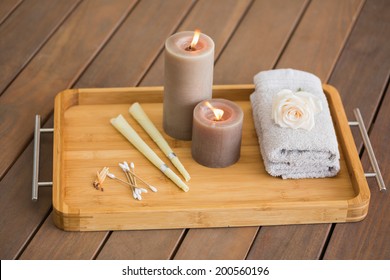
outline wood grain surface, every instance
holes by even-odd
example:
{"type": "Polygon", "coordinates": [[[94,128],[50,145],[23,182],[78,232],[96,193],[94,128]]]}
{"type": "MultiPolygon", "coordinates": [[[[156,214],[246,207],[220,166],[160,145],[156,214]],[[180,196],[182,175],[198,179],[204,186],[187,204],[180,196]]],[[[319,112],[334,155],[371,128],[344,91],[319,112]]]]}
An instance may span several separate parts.
{"type": "MultiPolygon", "coordinates": [[[[132,5],[127,1],[116,1],[114,6],[107,1],[88,1],[81,4],[77,9],[59,29],[40,52],[32,60],[18,77],[0,98],[1,137],[0,142],[4,143],[1,148],[2,159],[0,163],[0,173],[4,174],[24,147],[24,142],[31,139],[33,131],[33,122],[34,114],[40,113],[44,120],[53,109],[53,98],[57,93],[73,83],[81,70],[95,54],[115,29],[124,16],[128,13],[132,5]],[[82,42],[76,45],[68,40],[69,34],[82,42]],[[17,129],[17,122],[20,122],[23,129],[17,129]],[[91,28],[100,24],[104,25],[98,29],[91,28]],[[20,103],[20,95],[27,98],[20,103]],[[57,67],[61,60],[63,67],[57,67]],[[106,13],[111,10],[110,16],[106,13]],[[91,15],[92,18],[85,17],[91,15]],[[101,19],[106,19],[105,23],[101,19]],[[34,82],[26,83],[30,80],[34,82]],[[25,96],[25,92],[30,93],[25,96]],[[99,17],[95,16],[100,13],[99,17]]],[[[8,224],[14,226],[16,231],[21,227],[28,229],[23,219],[29,217],[30,210],[16,211],[17,217],[5,217],[13,222],[8,224]]],[[[25,189],[31,184],[31,176],[27,175],[22,177],[25,181],[19,185],[25,189]]],[[[41,221],[34,223],[34,219],[30,219],[32,231],[28,232],[28,236],[34,234],[33,228],[39,227],[41,221]]],[[[25,172],[31,172],[31,161],[25,161],[22,165],[25,172]]],[[[21,239],[21,243],[26,241],[26,235],[14,235],[14,239],[21,239]]],[[[6,227],[0,238],[6,238],[9,233],[6,227]]],[[[24,155],[31,160],[32,156],[31,150],[24,155]]],[[[13,248],[14,252],[19,252],[21,248],[13,248]]],[[[16,166],[13,172],[21,172],[16,166]]],[[[1,242],[1,246],[10,246],[8,244],[1,242]]],[[[47,214],[40,217],[45,220],[47,214]]],[[[50,170],[50,165],[43,165],[50,170]]]]}
{"type": "Polygon", "coordinates": [[[253,3],[253,4],[226,48],[224,50],[215,66],[214,81],[215,84],[232,84],[253,83],[253,76],[261,70],[269,69],[273,67],[281,54],[300,19],[304,14],[308,1],[302,0],[287,1],[281,0],[273,1],[261,0],[253,3]],[[240,62],[245,60],[245,64],[240,62]]]}
{"type": "Polygon", "coordinates": [[[9,15],[21,4],[23,0],[4,0],[0,2],[0,24],[2,24],[9,15]]]}
{"type": "MultiPolygon", "coordinates": [[[[363,1],[345,1],[341,4],[337,1],[312,1],[308,7],[306,12],[295,32],[293,37],[281,57],[277,63],[276,68],[280,68],[291,67],[305,70],[314,73],[326,82],[343,47],[344,42],[353,26],[362,5],[363,1]],[[330,31],[336,29],[342,31],[343,36],[335,36],[336,33],[330,31]],[[310,49],[307,49],[306,43],[310,44],[310,49]],[[318,11],[328,11],[322,14],[318,11]],[[329,18],[329,14],[335,15],[329,18]],[[317,27],[313,28],[314,22],[317,27]],[[343,6],[342,10],[339,5],[343,6]],[[322,16],[321,20],[318,19],[322,16]]],[[[325,224],[321,225],[304,225],[300,228],[292,226],[265,228],[260,229],[260,233],[256,239],[257,243],[252,247],[253,250],[249,256],[251,258],[294,259],[314,259],[320,257],[326,243],[326,237],[331,229],[331,224],[325,224]],[[278,250],[279,246],[278,244],[286,242],[282,236],[292,236],[289,242],[285,245],[284,250],[278,250]],[[311,242],[308,248],[299,245],[307,242],[308,239],[311,242]],[[272,242],[265,242],[262,238],[267,238],[272,242]],[[256,249],[257,244],[263,249],[256,249]],[[267,252],[274,252],[271,257],[267,252]],[[262,230],[267,232],[263,237],[262,230]],[[316,238],[321,235],[324,238],[316,238]]]]}
{"type": "Polygon", "coordinates": [[[94,89],[67,90],[57,96],[55,102],[53,186],[53,215],[55,223],[59,228],[70,231],[92,231],[107,230],[192,228],[252,226],[257,225],[294,224],[359,221],[366,216],[369,199],[368,188],[338,92],[334,88],[325,85],[324,89],[333,118],[341,152],[340,171],[336,178],[310,179],[290,181],[272,177],[265,170],[260,157],[253,154],[258,153],[258,140],[255,132],[249,98],[254,89],[246,86],[233,88],[226,86],[214,87],[214,98],[218,95],[226,98],[229,92],[235,91],[237,105],[244,111],[241,154],[240,160],[234,165],[221,170],[204,167],[195,162],[191,156],[190,141],[180,141],[170,138],[163,132],[164,137],[180,156],[182,162],[193,176],[189,185],[191,191],[185,194],[155,168],[148,168],[150,162],[133,148],[123,136],[115,131],[108,120],[120,114],[131,124],[145,142],[154,149],[160,158],[165,158],[161,151],[155,148],[155,144],[128,114],[130,104],[141,100],[142,96],[151,96],[142,102],[144,110],[158,129],[162,131],[162,110],[163,90],[161,86],[156,89],[138,91],[138,87],[94,91],[94,89]],[[160,188],[158,195],[147,195],[145,201],[139,202],[131,200],[130,188],[122,186],[111,180],[107,180],[104,192],[97,192],[91,186],[97,171],[106,166],[118,176],[118,162],[135,161],[144,178],[148,178],[149,183],[160,188]]]}
{"type": "MultiPolygon", "coordinates": [[[[371,125],[380,105],[382,99],[387,85],[390,73],[389,67],[390,63],[390,58],[387,52],[390,47],[390,42],[385,38],[390,36],[390,19],[387,17],[390,6],[390,2],[385,0],[369,1],[365,3],[364,8],[361,13],[332,74],[329,82],[338,88],[341,94],[346,110],[348,118],[354,120],[353,108],[360,108],[364,120],[367,127],[371,125]]],[[[358,129],[353,130],[355,141],[360,149],[362,142],[358,129]]]]}
{"type": "MultiPolygon", "coordinates": [[[[198,26],[207,34],[213,37],[216,47],[215,53],[217,57],[220,53],[220,51],[228,40],[228,35],[232,34],[251,3],[248,1],[233,1],[227,6],[225,1],[216,0],[218,1],[198,1],[194,6],[192,10],[182,22],[177,30],[187,30],[192,29],[198,26]],[[218,30],[218,26],[228,26],[224,29],[229,31],[222,37],[218,30]],[[223,6],[224,15],[217,13],[218,9],[223,6]],[[206,9],[215,13],[204,13],[206,9]]],[[[177,246],[185,234],[185,230],[171,230],[173,236],[178,236],[177,242],[168,242],[160,245],[153,241],[160,238],[161,231],[157,230],[148,231],[148,236],[144,238],[144,244],[149,244],[148,250],[140,251],[133,247],[128,248],[126,251],[122,250],[119,252],[111,249],[116,247],[104,246],[101,253],[105,258],[123,258],[142,259],[151,254],[146,251],[153,252],[159,251],[158,255],[163,259],[168,259],[173,257],[171,252],[175,252],[177,246]],[[166,255],[160,255],[165,251],[166,255]]],[[[160,54],[159,58],[153,64],[140,84],[142,86],[161,85],[163,82],[163,55],[160,54]]],[[[132,241],[134,237],[140,234],[136,231],[129,231],[131,232],[121,233],[113,232],[108,242],[124,243],[128,243],[132,241]]],[[[164,231],[165,234],[170,231],[164,231]]]]}
{"type": "MultiPolygon", "coordinates": [[[[385,182],[388,186],[390,181],[388,175],[389,161],[386,157],[388,148],[384,146],[389,135],[388,120],[383,113],[387,109],[384,102],[389,95],[388,88],[390,70],[390,58],[386,51],[390,48],[388,40],[384,39],[390,31],[387,27],[390,25],[390,20],[384,16],[390,8],[389,1],[367,1],[342,54],[329,81],[341,90],[343,102],[350,119],[353,119],[353,108],[360,108],[367,128],[371,126],[371,132],[380,130],[379,134],[376,134],[376,138],[372,138],[373,146],[380,165],[385,182]],[[375,69],[375,71],[368,70],[375,69]]],[[[390,253],[388,249],[390,246],[386,237],[389,232],[389,223],[382,211],[386,211],[388,203],[384,202],[388,200],[388,193],[379,193],[376,182],[374,178],[368,180],[371,188],[372,200],[369,211],[371,217],[357,227],[335,224],[328,246],[323,251],[326,259],[390,259],[390,253]],[[347,238],[346,231],[351,235],[347,238]],[[358,235],[351,233],[359,233],[358,235]]],[[[362,140],[357,128],[353,130],[355,141],[359,149],[362,150],[362,140]]],[[[365,171],[370,171],[370,165],[367,160],[366,152],[363,159],[365,171]]],[[[375,135],[370,133],[370,138],[375,135]]]]}
{"type": "Polygon", "coordinates": [[[0,28],[0,49],[5,50],[0,53],[0,65],[2,65],[2,75],[0,75],[0,95],[4,90],[20,71],[31,59],[39,50],[72,11],[79,2],[78,0],[64,1],[51,1],[46,5],[41,6],[41,0],[33,1],[35,0],[22,3],[0,28]],[[13,58],[10,62],[9,57],[13,58]]]}
{"type": "MultiPolygon", "coordinates": [[[[215,68],[215,75],[218,79],[219,65],[222,65],[223,73],[222,77],[225,79],[218,83],[224,84],[227,80],[244,79],[250,79],[251,83],[253,75],[262,70],[268,69],[276,66],[277,68],[290,67],[299,69],[303,67],[313,68],[311,71],[316,74],[315,70],[320,59],[326,61],[330,59],[335,59],[324,54],[318,55],[316,64],[312,60],[304,60],[307,54],[299,50],[304,47],[305,41],[299,40],[291,47],[289,41],[282,41],[289,37],[288,33],[279,39],[274,37],[281,34],[280,32],[267,31],[270,37],[259,37],[259,40],[264,40],[269,43],[264,50],[253,48],[249,37],[253,35],[248,32],[260,24],[252,22],[253,26],[244,26],[245,22],[243,22],[243,32],[247,33],[248,39],[239,38],[239,34],[236,35],[240,43],[232,45],[241,50],[235,50],[230,53],[228,48],[225,50],[215,68]],[[235,66],[238,54],[252,59],[248,59],[240,58],[249,62],[242,66],[238,74],[235,66]],[[288,62],[289,57],[290,57],[299,63],[295,65],[288,62]],[[280,47],[274,43],[274,40],[279,40],[280,47]],[[225,56],[227,60],[230,65],[224,64],[225,56]],[[226,69],[236,71],[230,73],[226,69]],[[287,51],[290,56],[285,56],[287,51]],[[270,55],[274,53],[274,58],[270,55]],[[267,56],[262,59],[262,55],[267,56]],[[287,62],[282,62],[283,58],[287,62]],[[303,64],[306,61],[307,65],[303,64]],[[268,65],[263,63],[268,62],[268,65]],[[257,63],[255,61],[259,59],[257,63]],[[279,52],[274,51],[279,50],[279,52]]],[[[291,23],[285,27],[286,31],[293,32],[293,39],[296,34],[300,34],[302,29],[306,30],[312,26],[312,22],[305,19],[312,18],[318,13],[318,7],[312,9],[313,1],[307,6],[301,6],[300,9],[305,11],[303,18],[296,18],[297,26],[291,29],[291,23]]],[[[283,251],[286,255],[275,255],[275,258],[287,258],[287,254],[295,258],[311,258],[313,255],[306,255],[307,251],[298,246],[292,246],[283,251]]],[[[308,236],[302,235],[295,235],[303,240],[315,236],[319,234],[323,235],[329,231],[329,225],[315,226],[321,232],[316,232],[312,235],[310,230],[307,230],[308,236]]],[[[331,29],[336,27],[338,22],[333,20],[328,17],[323,17],[324,22],[320,25],[322,29],[331,29]]],[[[336,10],[338,5],[337,1],[332,1],[331,4],[322,2],[318,5],[325,5],[321,8],[336,10]]],[[[328,41],[323,37],[319,36],[319,40],[315,41],[318,49],[325,48],[319,46],[328,45],[328,41]]],[[[202,238],[193,238],[191,243],[194,249],[202,245],[202,238]]],[[[316,245],[317,254],[319,256],[324,243],[322,239],[321,241],[312,245],[312,251],[316,245]]],[[[290,234],[288,227],[272,227],[275,232],[285,231],[284,237],[290,234]]],[[[343,43],[342,41],[337,44],[333,45],[334,53],[338,54],[338,49],[341,49],[343,43]]],[[[347,9],[344,13],[349,16],[349,21],[352,26],[355,16],[351,16],[351,12],[347,9]]],[[[268,243],[264,246],[277,246],[282,241],[275,239],[275,242],[268,243]]],[[[258,6],[262,11],[266,11],[268,15],[276,13],[267,10],[267,6],[258,6]]],[[[210,250],[218,251],[219,243],[214,243],[214,247],[209,247],[210,250]]],[[[361,2],[354,2],[356,13],[361,5],[361,2]]],[[[284,10],[294,15],[298,14],[292,8],[284,10]]],[[[251,243],[253,239],[244,240],[240,239],[241,244],[251,243]]],[[[268,25],[261,24],[260,26],[269,26],[274,19],[270,17],[268,25]]],[[[256,20],[262,19],[263,20],[268,17],[258,17],[254,14],[256,20]]],[[[273,3],[270,8],[278,7],[273,3]]],[[[283,26],[279,22],[278,29],[283,26]]],[[[279,2],[280,5],[285,5],[286,3],[279,2]]],[[[289,2],[290,6],[296,2],[289,2]]],[[[255,238],[262,238],[261,234],[255,238]]],[[[286,22],[286,14],[285,16],[283,22],[286,22]]],[[[269,4],[269,2],[265,2],[264,5],[269,4]]],[[[246,19],[250,16],[248,12],[246,19]]],[[[350,29],[345,29],[346,33],[350,29]]],[[[332,54],[331,51],[326,54],[332,54]]],[[[303,226],[309,228],[312,226],[303,226]]],[[[261,241],[255,244],[261,244],[261,241]]],[[[270,248],[272,252],[276,251],[270,248]]],[[[222,239],[223,233],[220,234],[222,239]]],[[[220,258],[224,258],[221,254],[220,258]]],[[[274,234],[275,237],[279,235],[274,234]]],[[[294,245],[297,243],[290,243],[294,245]]],[[[317,32],[321,33],[318,29],[317,32]]]]}
{"type": "MultiPolygon", "coordinates": [[[[334,230],[325,254],[325,259],[390,259],[390,247],[388,244],[388,237],[390,233],[390,223],[387,215],[390,210],[389,197],[389,192],[379,192],[376,180],[373,178],[369,180],[372,195],[367,219],[359,223],[352,225],[345,225],[337,224],[334,230]]],[[[388,144],[390,127],[390,113],[388,109],[390,105],[390,88],[387,87],[386,96],[382,102],[380,110],[375,118],[375,122],[372,127],[370,137],[376,153],[377,158],[384,176],[384,182],[390,182],[390,167],[386,163],[390,162],[390,149],[388,144]]],[[[367,171],[372,172],[368,158],[367,152],[364,152],[362,160],[364,166],[367,171]]]]}
{"type": "MultiPolygon", "coordinates": [[[[339,90],[348,117],[353,119],[352,108],[359,107],[369,131],[387,186],[390,182],[389,173],[390,161],[388,157],[389,117],[386,107],[390,106],[388,85],[390,72],[389,20],[390,2],[386,0],[359,0],[331,1],[308,0],[185,1],[169,0],[164,1],[136,0],[132,1],[84,0],[61,1],[41,0],[1,0],[0,5],[0,33],[5,40],[0,40],[0,181],[0,259],[278,259],[390,259],[389,220],[386,215],[389,203],[388,194],[378,193],[375,179],[369,179],[372,200],[367,218],[360,223],[236,228],[166,230],[68,233],[57,229],[51,220],[51,188],[41,188],[39,202],[30,202],[31,185],[33,118],[36,113],[41,113],[45,126],[51,126],[55,94],[66,88],[163,85],[163,60],[162,55],[165,38],[176,31],[199,27],[216,41],[214,84],[233,84],[252,83],[253,75],[261,70],[288,67],[306,70],[318,75],[323,81],[333,85],[339,90]],[[36,29],[32,32],[28,22],[33,22],[36,29]]],[[[40,178],[50,181],[52,170],[52,136],[42,135],[40,178]]],[[[361,152],[365,170],[371,170],[357,130],[353,129],[356,145],[361,152]]]]}
{"type": "Polygon", "coordinates": [[[33,120],[36,113],[40,113],[44,121],[53,109],[53,98],[57,93],[73,84],[79,73],[84,70],[94,56],[109,38],[123,18],[133,6],[134,1],[117,1],[113,4],[109,1],[100,0],[83,2],[51,38],[17,78],[7,89],[0,98],[0,116],[2,120],[0,124],[1,136],[7,133],[7,137],[0,138],[0,151],[2,158],[0,165],[0,179],[32,137],[33,120]],[[22,126],[28,124],[31,129],[17,129],[18,125],[22,126]],[[70,35],[73,40],[79,40],[83,43],[75,44],[69,39],[70,35]]]}

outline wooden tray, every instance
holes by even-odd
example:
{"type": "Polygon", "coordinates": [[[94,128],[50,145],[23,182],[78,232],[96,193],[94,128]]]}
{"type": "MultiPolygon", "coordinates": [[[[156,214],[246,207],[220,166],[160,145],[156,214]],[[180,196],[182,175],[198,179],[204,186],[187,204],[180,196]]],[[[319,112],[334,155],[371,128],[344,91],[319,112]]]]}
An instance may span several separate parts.
{"type": "Polygon", "coordinates": [[[324,91],[328,99],[338,138],[341,155],[341,171],[337,177],[322,179],[284,180],[269,176],[264,168],[253,123],[249,96],[254,90],[253,85],[235,85],[231,86],[215,86],[213,97],[229,99],[237,103],[244,111],[243,137],[240,161],[234,165],[223,169],[206,168],[196,163],[191,156],[191,142],[175,140],[163,134],[191,175],[190,191],[186,194],[177,187],[139,153],[130,143],[111,126],[109,119],[121,113],[163,160],[176,172],[175,168],[143,130],[132,118],[127,111],[131,103],[138,101],[161,132],[162,130],[162,87],[134,88],[82,89],[67,90],[58,94],[55,101],[53,193],[54,221],[59,228],[73,231],[186,228],[227,227],[290,224],[352,222],[361,220],[367,215],[370,193],[361,164],[337,89],[324,84],[324,91]],[[117,164],[126,160],[135,162],[137,174],[159,189],[158,193],[146,193],[142,201],[134,200],[128,187],[110,179],[106,179],[103,192],[95,190],[92,186],[97,171],[106,166],[120,178],[126,178],[117,164]]]}

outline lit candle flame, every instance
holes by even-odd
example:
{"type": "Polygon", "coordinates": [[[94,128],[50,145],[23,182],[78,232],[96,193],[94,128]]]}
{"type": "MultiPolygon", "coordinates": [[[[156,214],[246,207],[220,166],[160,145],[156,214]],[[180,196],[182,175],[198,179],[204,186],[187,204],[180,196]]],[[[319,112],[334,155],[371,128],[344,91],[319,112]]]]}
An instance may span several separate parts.
{"type": "Polygon", "coordinates": [[[200,31],[201,30],[197,29],[194,31],[194,35],[189,49],[195,49],[196,46],[199,40],[200,35],[200,31]]]}
{"type": "Polygon", "coordinates": [[[221,120],[224,113],[225,112],[221,109],[218,109],[214,107],[207,101],[206,100],[205,104],[207,107],[211,109],[215,116],[215,120],[217,121],[221,120]]]}

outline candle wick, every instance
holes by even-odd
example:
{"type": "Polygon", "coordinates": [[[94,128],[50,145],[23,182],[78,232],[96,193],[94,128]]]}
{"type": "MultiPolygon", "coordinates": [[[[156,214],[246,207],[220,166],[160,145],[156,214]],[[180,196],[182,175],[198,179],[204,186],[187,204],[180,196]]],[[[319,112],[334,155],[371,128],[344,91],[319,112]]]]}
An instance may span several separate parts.
{"type": "Polygon", "coordinates": [[[187,51],[196,51],[196,48],[195,47],[191,47],[191,45],[190,45],[184,49],[187,51]]]}

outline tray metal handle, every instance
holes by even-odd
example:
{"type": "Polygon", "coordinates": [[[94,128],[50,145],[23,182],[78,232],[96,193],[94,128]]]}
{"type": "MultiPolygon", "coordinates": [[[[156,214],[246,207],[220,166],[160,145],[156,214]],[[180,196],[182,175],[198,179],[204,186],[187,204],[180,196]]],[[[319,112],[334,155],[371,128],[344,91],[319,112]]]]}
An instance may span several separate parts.
{"type": "MultiPolygon", "coordinates": [[[[41,128],[41,120],[40,115],[36,115],[35,119],[34,140],[33,167],[32,195],[32,200],[37,202],[38,198],[38,191],[39,187],[48,186],[52,186],[52,182],[39,182],[39,166],[40,144],[40,133],[53,133],[54,129],[52,128],[41,128]]],[[[376,177],[379,187],[380,191],[386,191],[386,187],[374,152],[365,126],[359,108],[356,108],[353,110],[356,120],[354,123],[353,121],[349,122],[349,126],[358,126],[363,140],[364,145],[367,150],[371,164],[374,170],[374,173],[365,173],[365,177],[376,177]]]]}
{"type": "Polygon", "coordinates": [[[37,202],[38,198],[38,191],[39,187],[44,186],[52,186],[52,182],[39,182],[39,166],[40,144],[40,134],[43,133],[51,133],[55,130],[52,128],[41,128],[41,120],[40,115],[36,115],[35,119],[34,140],[33,164],[33,171],[32,192],[32,200],[37,202]]]}
{"type": "Polygon", "coordinates": [[[374,170],[374,173],[365,173],[366,178],[367,177],[376,177],[377,182],[378,182],[380,192],[381,191],[386,191],[386,187],[383,178],[374,152],[368,135],[367,130],[364,124],[362,116],[358,107],[353,110],[356,120],[355,122],[349,122],[350,127],[351,126],[358,126],[359,128],[360,133],[362,137],[364,145],[367,150],[371,164],[374,170]]]}

